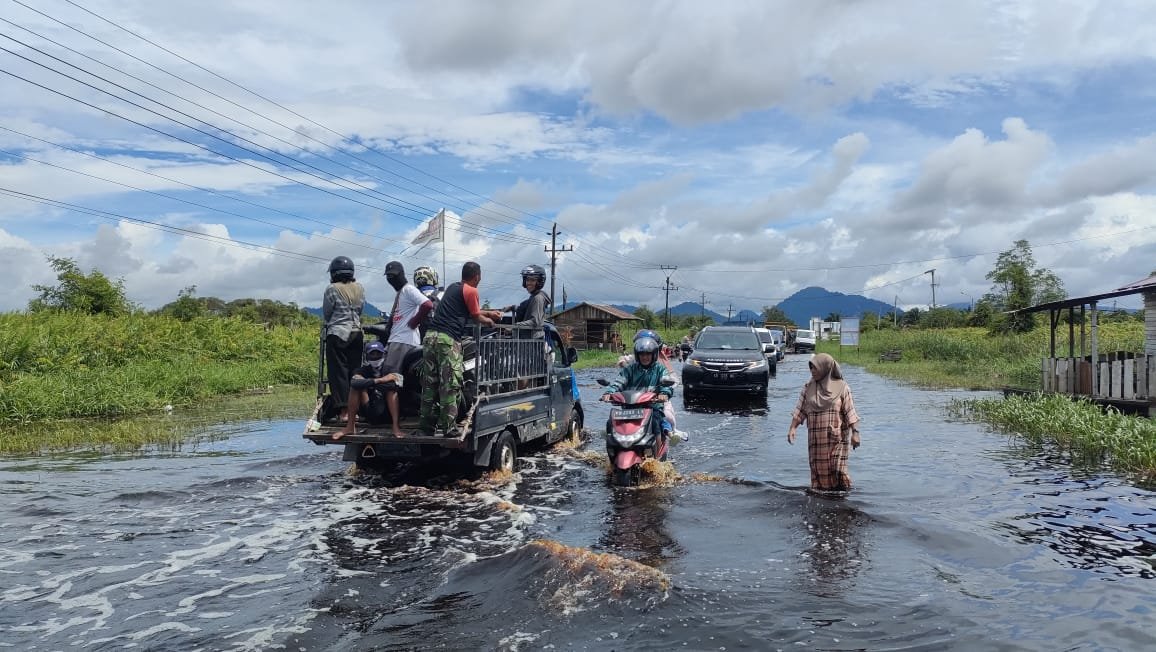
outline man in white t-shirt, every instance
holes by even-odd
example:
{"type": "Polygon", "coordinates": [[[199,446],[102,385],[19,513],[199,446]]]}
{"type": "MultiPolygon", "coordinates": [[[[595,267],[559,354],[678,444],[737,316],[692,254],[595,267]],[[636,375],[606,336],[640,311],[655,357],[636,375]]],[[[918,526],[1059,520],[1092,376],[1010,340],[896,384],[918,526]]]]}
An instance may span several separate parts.
{"type": "Polygon", "coordinates": [[[392,430],[395,437],[404,436],[399,424],[399,401],[396,388],[401,386],[404,375],[403,363],[408,354],[420,346],[419,327],[433,309],[433,304],[417,287],[408,283],[403,265],[397,261],[391,261],[386,265],[385,274],[387,280],[397,293],[390,315],[390,329],[387,352],[384,364],[384,374],[395,373],[398,379],[396,387],[386,387],[385,392],[386,403],[392,420],[392,430]]]}

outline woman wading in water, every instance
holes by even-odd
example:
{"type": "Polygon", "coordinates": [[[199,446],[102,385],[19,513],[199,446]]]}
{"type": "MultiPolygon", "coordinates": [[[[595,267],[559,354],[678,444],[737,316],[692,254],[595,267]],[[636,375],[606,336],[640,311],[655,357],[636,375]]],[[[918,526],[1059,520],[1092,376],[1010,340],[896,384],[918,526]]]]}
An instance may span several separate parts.
{"type": "Polygon", "coordinates": [[[804,386],[793,414],[787,437],[789,445],[794,443],[797,426],[806,422],[808,434],[808,453],[811,475],[811,489],[817,491],[849,491],[852,483],[848,471],[847,460],[850,450],[860,446],[859,422],[850,387],[844,380],[837,363],[829,354],[821,353],[814,356],[809,363],[811,378],[804,386]]]}

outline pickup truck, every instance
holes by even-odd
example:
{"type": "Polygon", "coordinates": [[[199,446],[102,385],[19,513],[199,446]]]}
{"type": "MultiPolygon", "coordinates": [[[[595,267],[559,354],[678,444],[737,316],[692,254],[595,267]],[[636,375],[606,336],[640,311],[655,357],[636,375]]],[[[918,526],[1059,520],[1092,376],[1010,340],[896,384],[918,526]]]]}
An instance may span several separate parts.
{"type": "MultiPolygon", "coordinates": [[[[357,432],[334,440],[332,435],[342,429],[327,397],[323,342],[320,346],[318,400],[302,436],[317,445],[343,445],[345,459],[368,471],[380,470],[400,461],[463,462],[492,470],[514,471],[519,451],[531,443],[551,444],[568,436],[577,437],[585,417],[571,364],[577,360],[577,350],[565,346],[553,325],[547,322],[540,332],[500,325],[483,330],[479,325],[463,342],[464,372],[458,419],[461,437],[421,436],[393,437],[387,413],[383,424],[358,422],[357,432]]],[[[403,383],[399,393],[400,426],[405,433],[416,429],[420,410],[420,377],[421,349],[409,354],[403,364],[403,383]]]]}

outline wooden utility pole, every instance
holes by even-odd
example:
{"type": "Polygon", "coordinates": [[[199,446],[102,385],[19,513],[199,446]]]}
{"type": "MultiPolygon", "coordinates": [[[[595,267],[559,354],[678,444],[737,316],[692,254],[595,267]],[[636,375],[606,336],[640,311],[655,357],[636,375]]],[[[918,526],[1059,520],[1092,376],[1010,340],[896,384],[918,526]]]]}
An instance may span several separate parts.
{"type": "Polygon", "coordinates": [[[550,300],[549,313],[552,317],[554,313],[555,298],[555,278],[557,253],[573,251],[573,245],[558,248],[556,244],[556,239],[560,232],[557,227],[557,223],[554,223],[551,232],[547,232],[551,237],[551,243],[548,248],[544,246],[544,252],[550,253],[550,300]]]}

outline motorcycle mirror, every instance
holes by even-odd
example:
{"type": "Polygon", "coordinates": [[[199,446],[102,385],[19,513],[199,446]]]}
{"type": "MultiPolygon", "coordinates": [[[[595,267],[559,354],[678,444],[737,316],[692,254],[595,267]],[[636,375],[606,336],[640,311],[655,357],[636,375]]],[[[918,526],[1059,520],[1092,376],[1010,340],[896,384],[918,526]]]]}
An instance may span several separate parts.
{"type": "Polygon", "coordinates": [[[609,381],[603,378],[599,378],[595,381],[601,386],[607,386],[610,384],[609,381]]]}
{"type": "Polygon", "coordinates": [[[671,377],[667,376],[660,381],[660,385],[664,387],[673,387],[676,383],[675,379],[671,377]]]}

